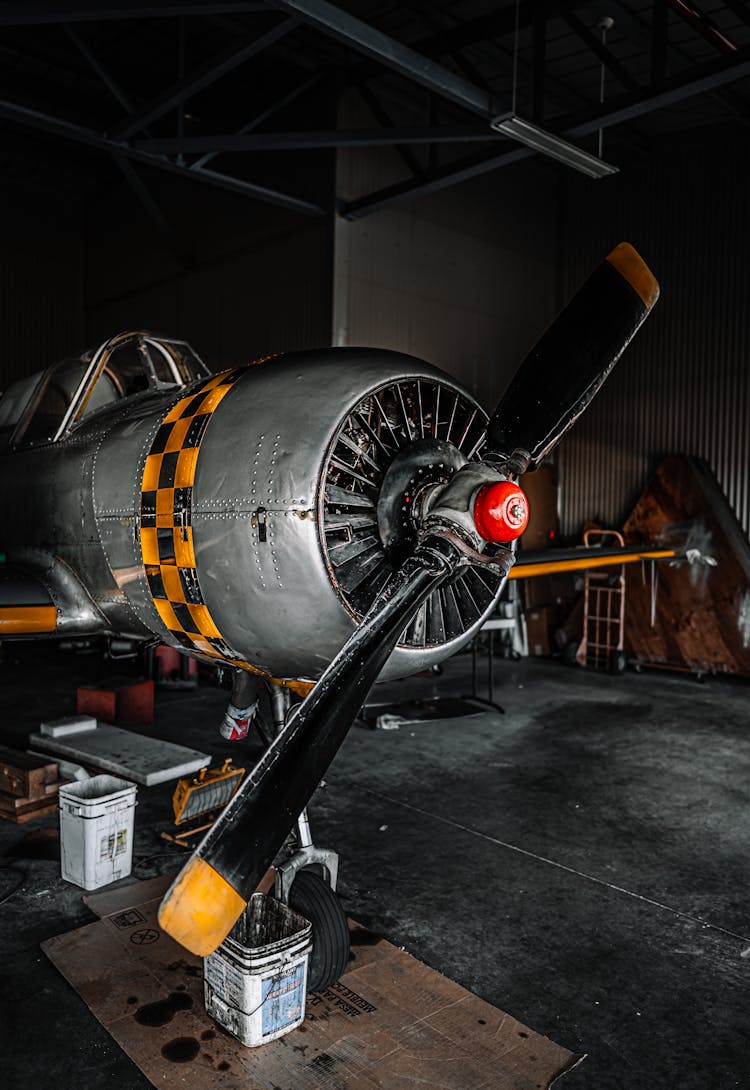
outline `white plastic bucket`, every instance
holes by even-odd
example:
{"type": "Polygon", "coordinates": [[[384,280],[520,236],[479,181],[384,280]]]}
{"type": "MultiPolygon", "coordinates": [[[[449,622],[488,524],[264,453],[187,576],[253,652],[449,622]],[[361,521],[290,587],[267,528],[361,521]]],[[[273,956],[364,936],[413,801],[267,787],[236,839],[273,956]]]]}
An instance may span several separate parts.
{"type": "Polygon", "coordinates": [[[308,961],[311,946],[312,924],[280,901],[256,892],[252,897],[245,912],[221,946],[204,960],[204,992],[207,1013],[244,1045],[256,1047],[282,1036],[298,1026],[304,1020],[308,961]]]}
{"type": "Polygon", "coordinates": [[[87,890],[93,890],[129,875],[132,867],[133,832],[137,785],[104,773],[79,782],[66,784],[59,789],[61,869],[63,879],[87,890]]]}

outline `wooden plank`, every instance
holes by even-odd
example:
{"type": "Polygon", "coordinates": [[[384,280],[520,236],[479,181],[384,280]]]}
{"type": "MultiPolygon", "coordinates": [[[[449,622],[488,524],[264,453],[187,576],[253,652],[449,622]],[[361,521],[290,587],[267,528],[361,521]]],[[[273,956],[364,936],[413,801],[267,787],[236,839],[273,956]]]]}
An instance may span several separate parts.
{"type": "Polygon", "coordinates": [[[44,793],[37,797],[24,797],[12,795],[5,792],[0,792],[0,812],[19,812],[44,805],[47,803],[56,804],[60,786],[69,781],[59,780],[54,783],[45,785],[44,793]]]}
{"type": "Polygon", "coordinates": [[[0,745],[0,792],[29,799],[45,797],[46,785],[57,781],[59,772],[58,763],[49,758],[42,758],[0,745]]]}
{"type": "Polygon", "coordinates": [[[14,823],[22,823],[37,817],[56,812],[58,807],[57,799],[45,797],[33,800],[25,800],[7,795],[0,795],[0,819],[14,823]]]}
{"type": "Polygon", "coordinates": [[[750,675],[750,546],[708,466],[699,460],[675,455],[661,462],[625,524],[624,531],[630,544],[644,541],[657,545],[691,544],[717,561],[716,566],[658,563],[655,572],[655,611],[652,625],[652,572],[649,564],[627,568],[625,647],[628,655],[644,663],[703,672],[715,672],[750,675]]]}

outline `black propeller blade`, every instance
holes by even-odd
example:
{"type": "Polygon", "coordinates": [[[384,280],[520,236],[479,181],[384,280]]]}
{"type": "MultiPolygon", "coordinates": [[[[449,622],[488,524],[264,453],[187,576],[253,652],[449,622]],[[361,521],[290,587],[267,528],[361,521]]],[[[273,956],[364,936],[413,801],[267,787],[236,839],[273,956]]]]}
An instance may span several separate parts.
{"type": "Polygon", "coordinates": [[[521,364],[490,420],[487,431],[488,449],[504,459],[519,451],[517,473],[536,468],[585,409],[656,302],[659,292],[658,283],[633,247],[621,242],[607,257],[588,279],[521,364]]]}
{"type": "Polygon", "coordinates": [[[332,761],[375,680],[413,614],[436,587],[450,575],[459,553],[443,538],[427,539],[393,576],[364,619],[238,791],[165,896],[158,915],[162,928],[189,950],[203,957],[215,949],[230,931],[332,761]]]}
{"type": "Polygon", "coordinates": [[[499,476],[497,466],[516,474],[536,466],[588,404],[658,297],[658,284],[637,253],[626,243],[612,251],[522,364],[488,425],[487,467],[469,464],[458,471],[427,518],[426,537],[379,594],[371,609],[221,815],[166,894],[158,916],[163,929],[191,951],[204,956],[213,951],[228,934],[332,761],[370,688],[420,604],[462,563],[482,563],[482,558],[465,543],[474,536],[480,548],[482,539],[473,520],[478,485],[499,476]]]}

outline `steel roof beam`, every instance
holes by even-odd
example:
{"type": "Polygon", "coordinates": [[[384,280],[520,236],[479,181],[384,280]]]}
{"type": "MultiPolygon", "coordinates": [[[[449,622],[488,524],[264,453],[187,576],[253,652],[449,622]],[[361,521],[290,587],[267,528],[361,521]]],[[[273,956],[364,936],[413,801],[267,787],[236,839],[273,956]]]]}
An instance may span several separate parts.
{"type": "Polygon", "coordinates": [[[190,168],[111,139],[85,127],[0,99],[0,116],[25,127],[42,131],[54,136],[115,155],[121,155],[131,160],[177,176],[225,190],[240,195],[283,207],[303,214],[316,216],[326,214],[321,206],[250,182],[217,172],[190,168]]]}
{"type": "MultiPolygon", "coordinates": [[[[430,0],[409,0],[407,7],[418,14],[424,21],[432,27],[432,34],[443,35],[450,29],[451,25],[457,26],[461,24],[444,23],[447,13],[443,11],[436,11],[430,0]]],[[[462,51],[451,43],[443,52],[449,55],[464,76],[481,89],[490,92],[491,88],[471,62],[462,51]]],[[[425,55],[430,55],[428,51],[421,48],[418,42],[413,42],[410,47],[415,48],[425,55]]],[[[432,53],[432,59],[436,60],[440,58],[440,53],[432,53]]]]}
{"type": "Polygon", "coordinates": [[[518,147],[499,155],[479,158],[475,157],[446,164],[421,181],[404,181],[393,184],[342,205],[339,210],[344,218],[352,220],[364,217],[392,204],[417,196],[426,196],[486,173],[525,159],[534,154],[528,147],[518,147]]]}
{"type": "MultiPolygon", "coordinates": [[[[112,154],[112,159],[139,203],[153,223],[157,230],[166,240],[179,264],[184,268],[184,256],[181,252],[172,228],[162,210],[129,160],[120,154],[112,154]]],[[[129,113],[133,112],[133,107],[129,100],[107,69],[99,60],[74,28],[68,24],[63,24],[63,28],[77,49],[122,108],[129,113]]]]}
{"type": "Polygon", "coordinates": [[[172,228],[161,208],[129,160],[120,154],[113,154],[112,158],[133,194],[156,228],[160,235],[162,235],[179,265],[184,269],[187,262],[187,254],[183,252],[172,228]]]}
{"type": "Polygon", "coordinates": [[[128,98],[105,67],[101,63],[76,30],[68,24],[63,24],[63,29],[86,61],[120,106],[129,113],[133,113],[133,107],[128,98]]]}
{"type": "Polygon", "coordinates": [[[669,8],[696,31],[701,37],[715,48],[724,54],[733,54],[737,52],[738,48],[735,42],[728,38],[706,14],[687,0],[666,0],[669,8]]]}
{"type": "Polygon", "coordinates": [[[279,40],[299,25],[299,20],[293,18],[284,20],[264,34],[246,43],[238,49],[236,45],[221,54],[215,56],[175,83],[141,112],[131,116],[111,128],[110,135],[114,140],[126,140],[185,101],[279,40]]]}
{"type": "MultiPolygon", "coordinates": [[[[394,127],[392,118],[378,98],[366,84],[362,84],[357,87],[357,92],[378,123],[384,128],[390,129],[394,127]]],[[[424,170],[418,158],[409,145],[396,144],[394,148],[413,177],[420,177],[424,176],[424,170]]]]}
{"type": "MultiPolygon", "coordinates": [[[[488,87],[461,51],[479,41],[490,46],[497,55],[501,56],[508,73],[512,73],[514,62],[513,51],[497,42],[497,38],[513,33],[515,12],[513,5],[498,12],[494,12],[467,23],[457,22],[427,37],[413,42],[411,46],[433,59],[438,59],[443,55],[450,55],[468,78],[478,85],[488,87]],[[468,42],[465,32],[469,27],[468,42]]],[[[581,5],[539,0],[533,4],[521,4],[519,11],[519,28],[523,29],[531,21],[533,28],[534,58],[530,64],[519,56],[516,61],[519,70],[529,75],[533,86],[537,87],[540,27],[546,28],[546,20],[560,15],[561,11],[581,5]]],[[[591,103],[585,96],[544,71],[544,82],[550,98],[571,110],[591,103]]]]}
{"type": "MultiPolygon", "coordinates": [[[[237,135],[242,135],[252,131],[274,114],[295,100],[318,83],[322,77],[318,75],[314,75],[278,99],[258,114],[238,131],[237,135]]],[[[195,162],[191,164],[191,169],[198,169],[204,166],[221,152],[217,150],[209,152],[203,155],[195,162]]]]}
{"type": "Polygon", "coordinates": [[[570,28],[618,81],[629,91],[640,92],[643,88],[612,53],[582,21],[574,13],[570,12],[563,15],[563,19],[570,28]]]}
{"type": "MultiPolygon", "coordinates": [[[[513,34],[515,29],[515,3],[509,3],[498,11],[494,11],[437,33],[418,39],[413,46],[428,56],[432,56],[450,52],[453,49],[461,49],[479,42],[485,43],[493,39],[513,34]]],[[[544,14],[549,19],[583,6],[584,0],[525,0],[519,5],[518,16],[519,29],[525,29],[539,13],[544,14]]]]}
{"type": "Polygon", "coordinates": [[[143,139],[134,142],[134,147],[152,153],[169,155],[182,151],[188,154],[202,152],[244,152],[345,147],[349,148],[441,143],[490,142],[501,137],[488,127],[484,128],[453,126],[395,127],[288,132],[253,133],[143,139]]]}
{"type": "Polygon", "coordinates": [[[162,18],[180,16],[197,16],[222,13],[239,15],[267,11],[267,4],[256,0],[249,2],[238,0],[206,2],[206,0],[162,0],[158,3],[144,4],[142,0],[120,0],[116,3],[103,3],[98,0],[80,0],[72,4],[56,3],[51,0],[23,0],[15,3],[4,3],[0,11],[0,26],[15,26],[139,19],[162,18]]]}
{"type": "Polygon", "coordinates": [[[725,2],[737,18],[746,26],[750,26],[750,11],[743,2],[743,0],[725,0],[725,2]]]}
{"type": "MultiPolygon", "coordinates": [[[[491,46],[503,55],[511,68],[513,63],[512,49],[501,46],[498,39],[513,34],[515,25],[515,4],[509,3],[499,11],[494,11],[467,22],[458,22],[441,30],[416,39],[411,43],[410,48],[434,60],[450,55],[460,63],[455,56],[456,52],[478,43],[491,46]]],[[[519,7],[519,28],[524,29],[536,14],[543,13],[550,19],[560,16],[563,12],[581,7],[585,0],[524,0],[519,7]]],[[[572,109],[586,99],[583,95],[547,74],[546,81],[548,94],[561,104],[565,104],[572,109]]],[[[381,66],[370,62],[363,62],[352,72],[352,82],[358,85],[375,78],[383,72],[381,66]]],[[[519,56],[517,68],[531,70],[532,66],[519,56]]]]}
{"type": "Polygon", "coordinates": [[[308,25],[386,66],[411,81],[422,86],[480,116],[489,119],[499,111],[491,95],[461,76],[445,68],[400,42],[325,0],[271,0],[273,6],[298,17],[308,25]]]}
{"type": "MultiPolygon", "coordinates": [[[[644,97],[611,102],[606,110],[587,119],[564,127],[560,134],[565,137],[584,136],[656,111],[725,85],[750,75],[750,48],[736,53],[733,62],[714,62],[704,65],[696,77],[672,81],[657,93],[644,97]]],[[[362,217],[396,202],[419,195],[426,195],[530,157],[534,152],[527,148],[520,148],[513,151],[483,159],[449,164],[422,182],[404,182],[389,186],[343,205],[340,213],[346,218],[353,219],[362,217]]]]}
{"type": "MultiPolygon", "coordinates": [[[[652,85],[657,82],[655,90],[660,89],[658,82],[659,76],[662,82],[666,79],[669,55],[671,54],[683,62],[689,59],[688,55],[668,38],[668,26],[660,28],[659,23],[666,14],[666,0],[659,0],[650,29],[619,0],[604,0],[603,10],[614,17],[619,28],[625,30],[629,37],[653,58],[655,44],[658,51],[662,44],[660,37],[664,39],[663,43],[667,55],[662,66],[658,53],[652,66],[652,85]]],[[[741,121],[744,125],[748,124],[747,103],[730,89],[717,89],[708,93],[733,116],[741,121]]],[[[747,13],[747,21],[750,26],[750,13],[747,13]]]]}

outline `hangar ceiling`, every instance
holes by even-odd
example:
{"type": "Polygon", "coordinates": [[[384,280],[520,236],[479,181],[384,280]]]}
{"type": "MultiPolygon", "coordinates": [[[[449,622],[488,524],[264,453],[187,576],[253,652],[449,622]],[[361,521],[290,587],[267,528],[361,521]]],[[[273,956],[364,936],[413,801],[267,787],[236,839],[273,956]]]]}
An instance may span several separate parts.
{"type": "Polygon", "coordinates": [[[338,209],[351,219],[420,193],[432,192],[532,156],[533,152],[490,130],[489,121],[516,103],[518,113],[593,151],[599,129],[605,131],[606,158],[646,156],[654,145],[688,128],[749,125],[750,113],[750,6],[741,0],[611,0],[583,3],[572,0],[518,0],[501,4],[480,0],[410,0],[406,3],[348,0],[338,7],[320,0],[276,0],[272,3],[175,0],[150,5],[136,0],[26,0],[0,4],[0,123],[5,130],[0,165],[6,177],[101,187],[114,171],[156,221],[164,216],[148,187],[151,170],[257,199],[315,217],[331,210],[304,168],[332,148],[393,147],[398,153],[404,176],[387,187],[361,196],[338,209]],[[346,92],[359,95],[376,124],[353,129],[337,128],[338,104],[346,92]]]}

